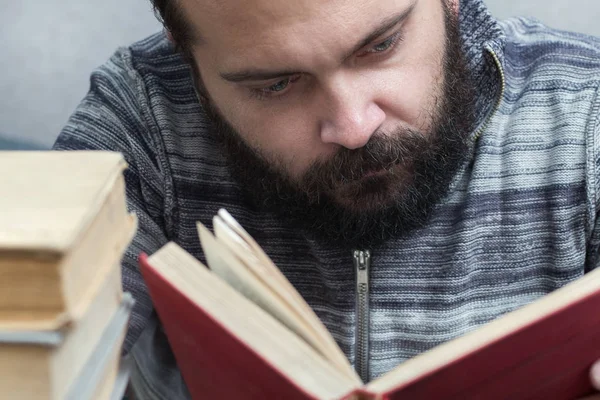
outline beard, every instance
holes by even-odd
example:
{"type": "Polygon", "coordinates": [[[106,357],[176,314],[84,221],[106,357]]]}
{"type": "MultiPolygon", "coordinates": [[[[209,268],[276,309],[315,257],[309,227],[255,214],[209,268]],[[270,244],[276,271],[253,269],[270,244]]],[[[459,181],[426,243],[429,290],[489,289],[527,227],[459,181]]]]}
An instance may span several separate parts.
{"type": "Polygon", "coordinates": [[[300,229],[311,239],[346,248],[370,248],[392,238],[402,238],[426,224],[434,208],[446,196],[452,180],[466,159],[468,152],[468,139],[474,124],[474,89],[462,50],[457,18],[445,7],[446,42],[443,60],[443,81],[433,108],[430,112],[432,123],[428,133],[402,127],[392,132],[375,132],[367,144],[358,150],[343,148],[327,160],[314,161],[301,178],[293,179],[287,172],[286,166],[251,148],[242,137],[219,113],[209,100],[204,100],[204,106],[213,124],[218,139],[224,149],[233,178],[239,182],[248,205],[257,210],[274,213],[291,225],[300,229]]]}

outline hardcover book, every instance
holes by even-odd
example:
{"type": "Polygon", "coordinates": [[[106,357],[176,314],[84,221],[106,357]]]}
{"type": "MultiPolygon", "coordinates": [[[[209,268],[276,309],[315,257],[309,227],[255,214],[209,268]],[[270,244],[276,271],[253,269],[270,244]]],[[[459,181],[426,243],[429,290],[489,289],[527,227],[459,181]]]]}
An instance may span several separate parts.
{"type": "Polygon", "coordinates": [[[289,399],[507,399],[574,399],[592,392],[588,371],[593,362],[600,357],[600,270],[592,271],[578,280],[530,304],[505,315],[463,336],[418,355],[368,384],[361,382],[335,341],[307,304],[248,233],[223,209],[213,219],[213,232],[201,224],[197,225],[208,268],[175,243],[169,243],[152,255],[140,254],[141,270],[183,376],[193,398],[246,399],[284,398],[289,399]]]}

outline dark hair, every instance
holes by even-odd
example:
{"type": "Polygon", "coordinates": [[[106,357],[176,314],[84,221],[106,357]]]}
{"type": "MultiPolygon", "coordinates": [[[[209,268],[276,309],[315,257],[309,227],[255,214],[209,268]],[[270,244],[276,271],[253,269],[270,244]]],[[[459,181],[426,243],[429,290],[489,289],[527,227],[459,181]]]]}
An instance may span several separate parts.
{"type": "Polygon", "coordinates": [[[186,19],[181,7],[178,5],[176,0],[151,0],[155,15],[163,25],[172,39],[178,51],[180,51],[186,58],[191,59],[191,49],[192,31],[191,26],[186,19]]]}
{"type": "Polygon", "coordinates": [[[177,0],[151,0],[155,14],[164,27],[174,43],[176,49],[184,58],[190,66],[192,75],[200,102],[206,106],[208,103],[208,96],[201,77],[198,66],[195,61],[192,54],[191,47],[193,36],[193,32],[191,24],[186,19],[182,9],[177,3],[177,0]]]}

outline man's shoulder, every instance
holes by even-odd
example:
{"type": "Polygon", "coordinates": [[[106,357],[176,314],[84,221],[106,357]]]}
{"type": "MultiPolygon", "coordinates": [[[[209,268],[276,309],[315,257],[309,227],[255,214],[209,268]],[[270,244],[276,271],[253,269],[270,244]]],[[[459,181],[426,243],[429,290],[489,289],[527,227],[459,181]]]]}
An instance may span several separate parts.
{"type": "Polygon", "coordinates": [[[193,86],[190,68],[163,33],[158,33],[127,46],[118,48],[109,59],[91,72],[89,91],[72,114],[59,135],[53,147],[57,149],[82,150],[87,149],[104,149],[123,152],[132,166],[136,159],[146,159],[162,172],[167,171],[168,154],[181,153],[181,147],[188,148],[189,143],[185,141],[189,137],[195,138],[207,132],[205,117],[202,111],[193,86]]]}
{"type": "Polygon", "coordinates": [[[507,67],[522,73],[537,74],[552,74],[557,78],[566,78],[575,82],[598,82],[600,75],[600,37],[593,36],[581,33],[553,28],[534,18],[526,17],[518,17],[505,20],[500,23],[506,35],[505,48],[505,55],[507,67]]]}
{"type": "Polygon", "coordinates": [[[163,30],[132,44],[125,49],[121,49],[122,52],[126,52],[130,58],[131,67],[142,74],[154,74],[160,77],[166,78],[178,74],[184,74],[189,75],[190,69],[189,64],[185,61],[172,42],[167,37],[163,30]]]}
{"type": "MultiPolygon", "coordinates": [[[[587,190],[596,186],[596,162],[600,154],[597,136],[600,105],[600,39],[592,36],[550,28],[539,21],[529,18],[515,18],[501,22],[505,34],[503,60],[503,75],[505,82],[502,101],[481,143],[482,175],[496,186],[510,191],[521,185],[524,191],[532,187],[563,187],[570,184],[576,190],[587,190]]],[[[597,204],[599,196],[588,192],[590,203],[597,204]]],[[[589,215],[596,215],[592,209],[589,215]]]]}
{"type": "Polygon", "coordinates": [[[150,35],[144,38],[142,38],[134,42],[127,46],[141,58],[151,59],[157,56],[159,57],[171,55],[175,53],[175,48],[171,41],[168,40],[167,36],[163,30],[161,30],[150,35]]]}
{"type": "Polygon", "coordinates": [[[505,33],[503,60],[505,84],[504,101],[504,113],[505,121],[512,121],[510,132],[513,139],[515,134],[520,134],[525,141],[530,140],[533,127],[537,130],[546,133],[538,138],[552,145],[565,140],[579,141],[588,145],[594,144],[596,140],[589,140],[595,133],[600,106],[600,38],[580,33],[551,28],[536,19],[519,17],[500,22],[505,33]]]}
{"type": "Polygon", "coordinates": [[[142,140],[151,144],[143,148],[155,150],[164,157],[170,153],[182,153],[182,148],[165,148],[165,146],[181,146],[183,138],[203,136],[208,132],[205,114],[198,99],[194,85],[191,67],[163,32],[159,32],[126,46],[118,48],[108,60],[93,71],[91,77],[91,87],[86,99],[79,107],[80,114],[86,114],[92,108],[96,116],[99,108],[108,109],[116,124],[131,128],[114,133],[123,141],[142,140]],[[164,151],[157,151],[164,147],[164,151]]]}
{"type": "MultiPolygon", "coordinates": [[[[93,76],[100,76],[113,82],[124,90],[139,90],[145,87],[159,87],[158,93],[167,95],[169,91],[182,90],[193,96],[194,92],[191,86],[191,80],[190,67],[163,32],[158,32],[127,46],[119,47],[110,58],[110,59],[94,71],[93,76]]],[[[156,90],[146,90],[146,92],[156,92],[156,90]]]]}

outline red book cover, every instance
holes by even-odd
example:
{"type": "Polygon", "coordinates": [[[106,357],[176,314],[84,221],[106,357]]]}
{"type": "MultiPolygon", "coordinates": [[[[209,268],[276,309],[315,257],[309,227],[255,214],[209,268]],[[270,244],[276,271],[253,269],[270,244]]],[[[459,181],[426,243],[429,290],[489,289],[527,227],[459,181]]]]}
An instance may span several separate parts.
{"type": "Polygon", "coordinates": [[[436,371],[386,393],[382,398],[387,399],[409,399],[414,400],[443,398],[448,399],[478,399],[493,400],[507,399],[572,400],[594,393],[589,376],[589,370],[592,364],[600,358],[600,293],[594,293],[512,333],[447,365],[441,367],[436,371]]]}
{"type": "Polygon", "coordinates": [[[141,271],[159,317],[162,323],[181,372],[193,399],[277,399],[304,400],[313,398],[246,345],[241,342],[218,322],[187,298],[159,274],[147,261],[147,255],[141,254],[140,259],[141,271]]]}

